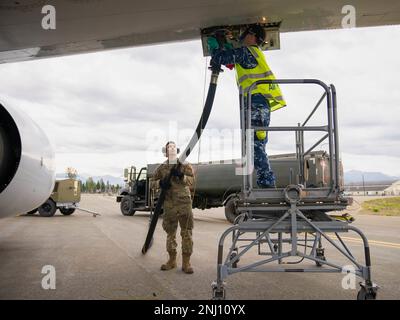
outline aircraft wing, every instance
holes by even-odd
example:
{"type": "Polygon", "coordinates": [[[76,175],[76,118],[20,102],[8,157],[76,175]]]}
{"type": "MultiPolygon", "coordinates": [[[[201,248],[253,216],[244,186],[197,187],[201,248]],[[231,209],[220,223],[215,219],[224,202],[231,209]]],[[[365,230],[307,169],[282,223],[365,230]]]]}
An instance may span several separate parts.
{"type": "MultiPolygon", "coordinates": [[[[41,23],[49,11],[42,12],[42,8],[49,2],[45,0],[0,0],[0,63],[17,61],[118,48],[200,38],[200,29],[218,25],[244,24],[258,22],[281,23],[280,32],[287,32],[341,28],[342,20],[347,14],[341,11],[348,2],[335,0],[165,0],[51,0],[55,10],[55,29],[44,30],[41,23]]],[[[400,2],[396,0],[354,0],[350,3],[355,9],[356,27],[380,26],[400,23],[400,2]]]]}

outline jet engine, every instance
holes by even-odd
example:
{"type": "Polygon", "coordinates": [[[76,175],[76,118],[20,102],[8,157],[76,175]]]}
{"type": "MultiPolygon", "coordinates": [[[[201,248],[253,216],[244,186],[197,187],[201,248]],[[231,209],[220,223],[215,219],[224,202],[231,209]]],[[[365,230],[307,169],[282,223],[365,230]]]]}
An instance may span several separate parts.
{"type": "Polygon", "coordinates": [[[48,138],[42,129],[28,116],[17,109],[0,103],[0,218],[6,216],[26,213],[37,208],[48,199],[53,189],[55,181],[54,154],[53,148],[48,138]]]}

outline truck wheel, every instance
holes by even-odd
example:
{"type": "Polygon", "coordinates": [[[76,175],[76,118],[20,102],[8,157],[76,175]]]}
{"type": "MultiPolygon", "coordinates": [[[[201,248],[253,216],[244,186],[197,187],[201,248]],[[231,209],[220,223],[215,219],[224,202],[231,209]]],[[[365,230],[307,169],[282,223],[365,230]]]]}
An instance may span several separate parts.
{"type": "Polygon", "coordinates": [[[40,216],[45,217],[49,217],[54,216],[55,213],[57,209],[56,205],[54,201],[50,199],[48,199],[45,203],[41,205],[38,209],[40,216]]]}
{"type": "Polygon", "coordinates": [[[233,224],[234,222],[234,221],[239,214],[238,210],[237,212],[236,201],[238,199],[232,198],[228,200],[225,205],[225,215],[228,221],[233,224]]]}
{"type": "Polygon", "coordinates": [[[35,213],[39,210],[37,208],[35,209],[30,211],[25,214],[30,215],[36,214],[35,213]]]}
{"type": "Polygon", "coordinates": [[[124,216],[130,216],[134,215],[135,211],[134,208],[134,204],[130,196],[127,195],[123,197],[121,201],[120,206],[121,211],[124,216]]]}
{"type": "Polygon", "coordinates": [[[75,212],[75,208],[59,208],[60,212],[64,215],[70,215],[74,213],[75,212]]]}

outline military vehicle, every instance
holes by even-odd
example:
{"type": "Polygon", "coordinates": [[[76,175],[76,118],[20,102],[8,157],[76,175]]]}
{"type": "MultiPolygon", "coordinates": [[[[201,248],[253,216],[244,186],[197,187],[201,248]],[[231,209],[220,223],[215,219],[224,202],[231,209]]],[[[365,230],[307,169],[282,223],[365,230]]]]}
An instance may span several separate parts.
{"type": "MultiPolygon", "coordinates": [[[[193,164],[193,168],[196,176],[196,182],[192,189],[193,203],[193,208],[204,209],[225,206],[225,215],[228,221],[233,222],[237,215],[236,206],[237,194],[241,188],[243,175],[236,175],[235,169],[239,166],[236,160],[228,161],[224,160],[218,163],[214,162],[193,164]]],[[[277,177],[277,188],[283,188],[290,184],[298,183],[300,174],[304,174],[307,188],[328,186],[329,180],[329,155],[324,151],[314,151],[305,157],[304,170],[300,170],[295,154],[285,154],[273,155],[269,157],[272,169],[277,177]]],[[[149,211],[154,207],[157,200],[158,193],[155,193],[151,190],[149,182],[152,176],[159,164],[150,164],[137,170],[135,166],[125,169],[124,174],[126,185],[120,192],[116,199],[120,204],[120,208],[123,215],[130,216],[134,215],[136,211],[149,211]]],[[[343,185],[343,171],[341,167],[340,173],[341,181],[341,185],[343,185]]],[[[253,178],[254,184],[256,178],[253,172],[253,178]]]]}
{"type": "Polygon", "coordinates": [[[65,179],[56,181],[53,191],[49,199],[38,208],[27,213],[28,214],[33,214],[39,211],[39,215],[45,217],[49,217],[54,216],[58,208],[63,215],[69,215],[73,214],[81,198],[81,182],[77,180],[73,179],[65,179]]]}

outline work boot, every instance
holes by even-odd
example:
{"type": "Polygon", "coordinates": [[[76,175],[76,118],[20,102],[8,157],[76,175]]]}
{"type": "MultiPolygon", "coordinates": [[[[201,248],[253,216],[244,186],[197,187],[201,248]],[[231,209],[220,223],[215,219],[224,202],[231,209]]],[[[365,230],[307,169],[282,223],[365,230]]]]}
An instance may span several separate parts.
{"type": "Polygon", "coordinates": [[[190,254],[183,254],[182,257],[182,269],[185,273],[190,274],[192,274],[194,271],[190,264],[190,254]]]}
{"type": "Polygon", "coordinates": [[[161,270],[166,271],[166,270],[170,270],[177,267],[176,258],[176,253],[169,253],[169,260],[164,264],[162,264],[161,269],[161,270]]]}

